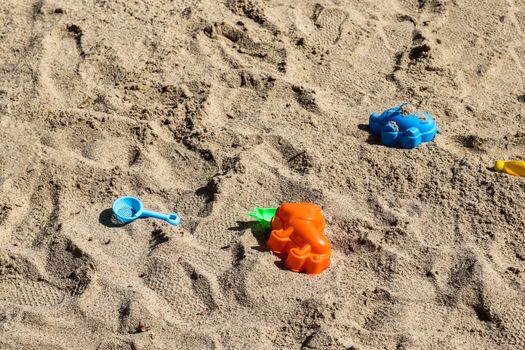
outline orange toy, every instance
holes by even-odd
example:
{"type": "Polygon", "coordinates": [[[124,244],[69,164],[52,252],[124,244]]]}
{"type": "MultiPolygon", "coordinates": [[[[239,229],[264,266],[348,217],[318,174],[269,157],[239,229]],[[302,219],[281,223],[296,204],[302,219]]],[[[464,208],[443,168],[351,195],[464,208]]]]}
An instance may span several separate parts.
{"type": "Polygon", "coordinates": [[[327,238],[323,232],[325,224],[321,209],[318,205],[307,203],[284,203],[278,208],[271,222],[271,235],[266,245],[275,253],[280,254],[287,254],[284,264],[289,269],[296,272],[304,271],[308,274],[319,274],[329,266],[331,251],[331,247],[327,238]]]}

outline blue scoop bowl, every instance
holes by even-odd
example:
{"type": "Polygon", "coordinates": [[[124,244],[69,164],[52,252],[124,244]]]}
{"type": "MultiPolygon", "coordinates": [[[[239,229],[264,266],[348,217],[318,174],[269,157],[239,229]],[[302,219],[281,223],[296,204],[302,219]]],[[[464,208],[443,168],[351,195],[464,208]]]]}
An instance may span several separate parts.
{"type": "Polygon", "coordinates": [[[130,196],[119,197],[113,204],[112,209],[115,216],[120,222],[124,223],[128,223],[133,221],[139,218],[148,218],[148,217],[160,219],[165,221],[174,226],[180,224],[180,219],[178,215],[174,213],[164,214],[151,211],[145,210],[142,202],[138,198],[130,196]]]}

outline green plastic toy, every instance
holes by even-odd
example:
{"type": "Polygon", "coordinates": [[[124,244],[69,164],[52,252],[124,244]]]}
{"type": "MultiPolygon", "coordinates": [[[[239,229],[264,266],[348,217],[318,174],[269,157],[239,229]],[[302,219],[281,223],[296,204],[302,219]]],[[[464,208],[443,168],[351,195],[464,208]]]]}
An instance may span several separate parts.
{"type": "Polygon", "coordinates": [[[271,224],[271,221],[275,215],[277,208],[255,208],[254,211],[248,213],[249,216],[254,218],[262,224],[264,228],[269,228],[271,227],[270,222],[271,224]]]}

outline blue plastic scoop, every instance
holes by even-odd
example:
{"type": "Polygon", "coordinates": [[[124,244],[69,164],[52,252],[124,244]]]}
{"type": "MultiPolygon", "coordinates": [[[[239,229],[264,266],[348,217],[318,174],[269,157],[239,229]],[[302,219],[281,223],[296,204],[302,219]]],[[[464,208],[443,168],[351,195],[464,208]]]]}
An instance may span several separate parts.
{"type": "Polygon", "coordinates": [[[133,221],[139,218],[148,218],[148,217],[160,219],[165,221],[174,226],[180,224],[180,219],[178,215],[174,213],[164,214],[151,211],[145,210],[142,202],[138,198],[130,196],[119,197],[113,204],[112,207],[113,212],[117,219],[123,223],[128,223],[133,221]]]}

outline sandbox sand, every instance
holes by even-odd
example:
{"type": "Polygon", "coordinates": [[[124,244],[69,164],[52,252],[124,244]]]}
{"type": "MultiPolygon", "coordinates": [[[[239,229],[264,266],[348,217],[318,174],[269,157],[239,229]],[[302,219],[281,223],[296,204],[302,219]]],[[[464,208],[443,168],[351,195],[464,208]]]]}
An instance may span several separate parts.
{"type": "Polygon", "coordinates": [[[525,349],[525,179],[491,171],[495,159],[525,159],[525,0],[363,0],[345,1],[225,0],[2,0],[0,8],[0,349],[301,349],[525,349]],[[322,206],[333,251],[331,267],[317,277],[288,271],[264,245],[269,233],[254,225],[246,213],[256,206],[271,207],[287,201],[312,201],[322,206]],[[435,141],[410,151],[383,147],[367,130],[368,115],[408,101],[436,117],[440,132],[435,141]],[[138,195],[149,209],[181,214],[182,224],[176,228],[155,220],[143,220],[121,227],[111,221],[110,204],[120,195],[138,195]]]}

